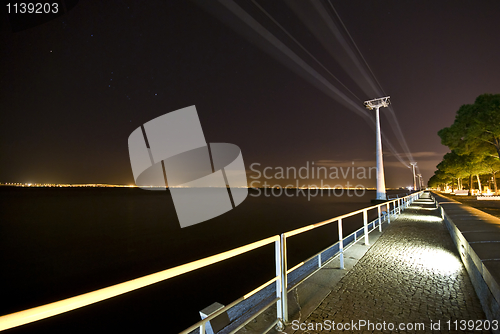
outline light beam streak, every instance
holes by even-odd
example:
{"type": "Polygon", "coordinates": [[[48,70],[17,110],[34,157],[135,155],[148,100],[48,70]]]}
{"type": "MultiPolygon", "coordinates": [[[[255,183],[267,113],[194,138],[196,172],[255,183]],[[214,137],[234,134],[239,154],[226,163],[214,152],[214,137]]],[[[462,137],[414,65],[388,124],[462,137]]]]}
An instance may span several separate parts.
{"type": "MultiPolygon", "coordinates": [[[[208,3],[202,0],[193,0],[198,4],[217,17],[269,54],[326,94],[364,119],[373,130],[375,130],[375,121],[358,102],[354,101],[336,87],[279,39],[232,0],[221,0],[217,1],[223,6],[215,6],[213,2],[208,3]],[[240,22],[244,22],[244,27],[233,19],[229,13],[238,18],[240,22]]],[[[384,144],[404,166],[409,165],[401,158],[399,153],[388,139],[382,132],[384,144]]],[[[286,31],[284,32],[295,41],[297,41],[286,31]]],[[[273,18],[273,22],[283,29],[273,18]]],[[[264,14],[271,18],[267,12],[264,14]]],[[[303,47],[299,42],[299,47],[303,47]]]]}

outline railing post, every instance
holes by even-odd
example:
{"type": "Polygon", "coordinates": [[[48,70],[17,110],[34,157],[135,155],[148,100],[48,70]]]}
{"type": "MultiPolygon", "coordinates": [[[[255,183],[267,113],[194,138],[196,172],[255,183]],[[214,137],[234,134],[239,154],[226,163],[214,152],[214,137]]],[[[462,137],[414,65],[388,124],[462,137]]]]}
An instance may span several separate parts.
{"type": "Polygon", "coordinates": [[[343,240],[342,223],[342,219],[338,219],[338,225],[339,243],[339,249],[340,257],[339,255],[340,261],[340,269],[344,269],[344,263],[343,244],[343,240]]]}
{"type": "MultiPolygon", "coordinates": [[[[276,282],[276,297],[281,298],[281,293],[283,282],[282,283],[281,271],[281,267],[282,263],[281,258],[281,239],[276,241],[275,242],[275,271],[276,275],[278,278],[276,282]]],[[[282,301],[280,298],[277,302],[277,319],[281,319],[283,318],[282,313],[282,306],[281,308],[282,301]]]]}
{"type": "Polygon", "coordinates": [[[381,207],[379,206],[377,207],[378,213],[378,219],[379,227],[379,231],[382,232],[382,228],[381,213],[381,207]]]}
{"type": "Polygon", "coordinates": [[[200,330],[199,328],[200,334],[204,334],[206,333],[205,330],[205,323],[202,323],[200,326],[200,330]]]}
{"type": "Polygon", "coordinates": [[[318,256],[318,268],[321,268],[322,262],[321,253],[319,253],[318,256]]]}
{"type": "Polygon", "coordinates": [[[389,225],[390,223],[390,204],[388,201],[386,205],[387,209],[388,223],[389,225]]]}
{"type": "Polygon", "coordinates": [[[367,214],[367,210],[364,210],[363,213],[364,232],[365,245],[369,246],[368,223],[367,214]]]}
{"type": "Polygon", "coordinates": [[[283,300],[283,291],[286,291],[286,268],[285,271],[285,275],[283,275],[283,266],[286,265],[286,260],[283,251],[283,241],[285,240],[285,236],[281,233],[280,240],[275,241],[275,264],[276,276],[279,278],[276,282],[276,297],[280,298],[277,302],[277,319],[281,320],[278,324],[279,327],[282,327],[285,321],[286,313],[286,309],[287,303],[286,296],[283,300]]]}
{"type": "Polygon", "coordinates": [[[281,278],[282,285],[281,290],[281,301],[282,315],[283,325],[288,322],[288,313],[287,290],[287,257],[286,236],[283,234],[281,234],[281,278]]]}

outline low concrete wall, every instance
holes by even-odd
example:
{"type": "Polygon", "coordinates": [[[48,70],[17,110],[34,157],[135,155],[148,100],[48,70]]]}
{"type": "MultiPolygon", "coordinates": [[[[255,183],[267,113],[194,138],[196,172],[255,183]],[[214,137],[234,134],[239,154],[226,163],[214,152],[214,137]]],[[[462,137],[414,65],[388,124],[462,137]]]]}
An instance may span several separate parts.
{"type": "MultiPolygon", "coordinates": [[[[462,204],[458,202],[433,193],[434,198],[441,209],[442,217],[460,254],[462,260],[467,270],[472,283],[481,302],[484,311],[488,320],[500,320],[500,219],[477,209],[462,204]]],[[[500,333],[500,331],[492,331],[495,333],[500,333]]]]}

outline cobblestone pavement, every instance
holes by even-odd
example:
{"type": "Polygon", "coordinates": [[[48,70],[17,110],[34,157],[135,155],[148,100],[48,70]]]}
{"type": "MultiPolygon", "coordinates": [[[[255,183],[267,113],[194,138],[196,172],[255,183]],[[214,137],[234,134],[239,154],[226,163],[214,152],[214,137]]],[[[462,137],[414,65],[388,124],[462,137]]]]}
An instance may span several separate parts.
{"type": "MultiPolygon", "coordinates": [[[[484,320],[485,316],[470,280],[456,250],[449,234],[428,194],[416,202],[395,219],[380,238],[307,319],[301,321],[303,330],[298,329],[295,333],[320,333],[329,332],[329,326],[349,323],[347,332],[362,333],[462,333],[469,332],[480,333],[484,331],[463,329],[461,320],[484,320]],[[423,324],[424,328],[416,330],[418,324],[423,324]],[[359,326],[364,319],[366,326],[359,326]],[[392,331],[389,323],[395,324],[392,331]],[[373,326],[369,328],[369,321],[373,326]]],[[[300,323],[296,323],[295,330],[300,323]]],[[[474,326],[480,323],[475,321],[474,326]]]]}

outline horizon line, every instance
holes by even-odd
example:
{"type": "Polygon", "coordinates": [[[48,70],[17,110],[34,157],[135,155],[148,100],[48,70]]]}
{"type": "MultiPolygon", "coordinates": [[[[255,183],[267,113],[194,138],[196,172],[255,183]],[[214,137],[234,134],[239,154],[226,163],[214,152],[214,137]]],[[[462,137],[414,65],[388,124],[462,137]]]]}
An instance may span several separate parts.
{"type": "MultiPolygon", "coordinates": [[[[164,189],[173,188],[177,188],[186,189],[190,188],[195,189],[199,188],[203,189],[208,188],[223,188],[225,187],[201,187],[161,186],[141,186],[126,184],[89,183],[28,183],[12,182],[4,183],[0,182],[0,186],[25,187],[39,188],[46,187],[48,188],[53,187],[63,187],[68,188],[72,187],[76,188],[83,187],[106,188],[166,188],[164,189]]],[[[313,189],[324,190],[347,189],[355,189],[376,190],[376,187],[330,187],[306,186],[302,186],[298,187],[294,186],[277,186],[261,187],[252,187],[248,186],[244,187],[232,187],[235,188],[260,189],[313,189]]],[[[386,190],[392,190],[407,189],[407,187],[387,187],[386,190]]],[[[227,186],[224,188],[230,188],[227,186]]]]}

